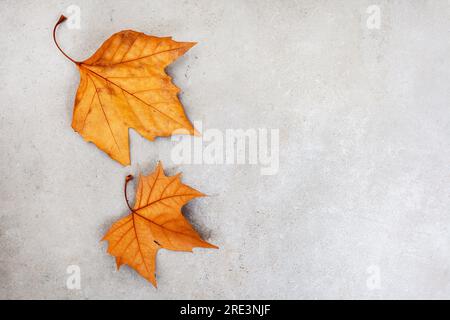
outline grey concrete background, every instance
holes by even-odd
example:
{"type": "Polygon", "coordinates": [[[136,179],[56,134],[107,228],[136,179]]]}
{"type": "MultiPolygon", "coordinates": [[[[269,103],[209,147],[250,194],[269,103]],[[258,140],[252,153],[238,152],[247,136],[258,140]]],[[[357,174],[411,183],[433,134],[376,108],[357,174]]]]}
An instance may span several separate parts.
{"type": "Polygon", "coordinates": [[[166,299],[249,298],[305,299],[328,298],[450,298],[450,111],[450,1],[72,1],[0,1],[0,102],[0,298],[52,298],[75,299],[120,298],[166,299]],[[73,101],[79,78],[76,68],[58,52],[52,42],[51,29],[61,13],[72,3],[81,7],[81,30],[71,30],[63,25],[59,32],[60,45],[76,59],[86,59],[112,33],[129,28],[160,36],[170,35],[181,41],[199,41],[198,45],[168,69],[182,91],[181,98],[191,120],[202,120],[205,128],[280,128],[280,169],[277,175],[261,177],[259,167],[250,165],[174,165],[170,160],[171,139],[158,139],[154,144],[131,132],[132,167],[122,167],[77,134],[70,127],[73,101]],[[160,251],[157,265],[158,290],[127,267],[116,273],[114,259],[106,253],[106,244],[98,242],[113,221],[127,213],[121,189],[126,174],[152,170],[157,160],[163,160],[169,174],[182,171],[185,182],[213,196],[191,202],[185,212],[205,239],[221,247],[219,251],[196,249],[194,254],[160,251]],[[70,290],[66,286],[66,267],[75,264],[81,267],[81,290],[70,290]],[[373,3],[381,7],[381,29],[368,30],[366,8],[373,3]],[[374,270],[379,270],[380,288],[368,287],[374,270]]]}

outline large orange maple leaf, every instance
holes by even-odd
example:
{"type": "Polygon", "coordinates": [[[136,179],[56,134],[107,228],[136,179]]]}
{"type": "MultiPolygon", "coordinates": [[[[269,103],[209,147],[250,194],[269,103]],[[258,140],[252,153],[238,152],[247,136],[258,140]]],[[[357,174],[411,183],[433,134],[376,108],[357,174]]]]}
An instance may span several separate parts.
{"type": "MultiPolygon", "coordinates": [[[[111,255],[115,256],[118,270],[122,264],[126,264],[133,268],[156,287],[157,285],[155,276],[156,260],[157,251],[161,248],[177,251],[187,251],[192,252],[193,247],[219,248],[205,241],[204,242],[181,213],[182,206],[193,198],[204,196],[204,194],[182,183],[180,179],[180,174],[173,176],[165,176],[162,166],[159,162],[155,171],[148,176],[140,176],[137,189],[135,203],[132,209],[129,205],[130,214],[115,223],[102,239],[109,242],[108,251],[111,255]]],[[[127,184],[133,177],[128,176],[125,183],[125,198],[127,184]]]]}
{"type": "Polygon", "coordinates": [[[177,42],[168,37],[161,38],[130,30],[121,31],[113,35],[87,60],[80,62],[74,60],[64,53],[57,43],[55,35],[57,26],[67,19],[63,15],[52,30],[55,42],[60,51],[69,59],[77,65],[80,73],[80,83],[77,91],[74,108],[72,126],[86,141],[92,142],[112,158],[124,165],[130,165],[129,142],[129,128],[133,128],[144,137],[152,141],[158,136],[171,136],[174,132],[186,134],[196,134],[195,130],[186,116],[182,105],[177,96],[179,89],[172,83],[171,78],[164,72],[167,66],[191,48],[196,43],[190,42],[177,42]]]}

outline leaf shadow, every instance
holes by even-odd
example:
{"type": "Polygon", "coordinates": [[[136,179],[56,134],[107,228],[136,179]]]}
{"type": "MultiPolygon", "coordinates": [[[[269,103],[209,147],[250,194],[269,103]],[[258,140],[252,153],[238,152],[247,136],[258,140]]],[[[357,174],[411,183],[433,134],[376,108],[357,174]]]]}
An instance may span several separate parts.
{"type": "Polygon", "coordinates": [[[207,228],[203,217],[199,214],[198,205],[194,203],[189,203],[184,206],[183,206],[181,210],[183,215],[194,228],[203,240],[204,240],[208,242],[212,237],[212,230],[207,228]]]}

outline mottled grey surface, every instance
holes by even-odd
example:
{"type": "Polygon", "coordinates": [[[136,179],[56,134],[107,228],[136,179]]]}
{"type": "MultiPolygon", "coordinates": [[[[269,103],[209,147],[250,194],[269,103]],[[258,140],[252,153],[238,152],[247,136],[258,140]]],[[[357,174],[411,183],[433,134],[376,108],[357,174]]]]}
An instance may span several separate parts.
{"type": "Polygon", "coordinates": [[[140,298],[146,299],[203,298],[450,298],[450,61],[450,1],[440,1],[34,1],[1,1],[0,100],[0,298],[61,298],[65,299],[140,298]],[[198,45],[168,69],[182,91],[181,98],[191,120],[202,120],[205,128],[280,128],[280,169],[277,175],[262,176],[257,165],[173,165],[169,152],[175,143],[165,138],[152,143],[131,132],[132,167],[121,167],[71,129],[72,108],[79,77],[76,68],[58,52],[52,42],[51,29],[58,17],[71,3],[81,7],[81,30],[71,30],[63,25],[59,31],[60,44],[76,59],[88,58],[109,35],[123,29],[133,29],[160,36],[170,35],[181,41],[199,41],[198,45]],[[157,160],[163,160],[169,174],[182,171],[185,183],[213,196],[192,201],[186,208],[188,217],[207,240],[221,247],[219,251],[196,249],[194,254],[159,251],[156,289],[126,266],[117,273],[113,258],[106,253],[106,244],[98,242],[113,221],[127,213],[121,189],[126,174],[152,170],[157,160]],[[68,290],[66,269],[70,264],[81,267],[81,290],[68,290]],[[366,8],[373,3],[381,7],[381,29],[368,29],[366,8]],[[379,276],[379,286],[370,281],[379,276]]]}

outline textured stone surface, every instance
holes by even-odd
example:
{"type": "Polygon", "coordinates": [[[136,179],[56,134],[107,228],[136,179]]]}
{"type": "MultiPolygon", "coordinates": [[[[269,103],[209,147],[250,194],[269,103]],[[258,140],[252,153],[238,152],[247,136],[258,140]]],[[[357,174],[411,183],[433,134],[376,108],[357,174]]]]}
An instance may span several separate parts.
{"type": "Polygon", "coordinates": [[[76,299],[119,298],[167,299],[182,298],[448,298],[450,294],[450,196],[450,87],[450,5],[449,1],[236,1],[4,1],[0,2],[1,19],[0,82],[0,298],[53,298],[76,299]],[[73,3],[81,8],[81,30],[60,27],[60,44],[76,59],[88,58],[110,34],[128,28],[181,41],[199,41],[198,45],[168,69],[182,91],[181,98],[191,120],[202,120],[204,128],[280,128],[280,169],[277,175],[262,176],[257,165],[174,165],[169,154],[175,142],[161,138],[152,143],[131,132],[132,167],[122,167],[70,129],[72,106],[79,77],[76,68],[55,49],[50,32],[60,13],[73,3]],[[206,240],[220,246],[220,250],[196,250],[194,254],[159,251],[156,289],[127,267],[116,273],[114,259],[105,252],[107,244],[98,242],[113,221],[127,213],[121,188],[126,174],[152,170],[157,160],[163,160],[169,174],[182,171],[185,182],[212,196],[194,201],[186,207],[186,214],[206,240]],[[373,3],[381,7],[381,29],[368,30],[366,8],[373,3]],[[66,289],[67,266],[78,265],[81,270],[81,290],[66,289]],[[379,272],[380,287],[370,285],[379,272]]]}

